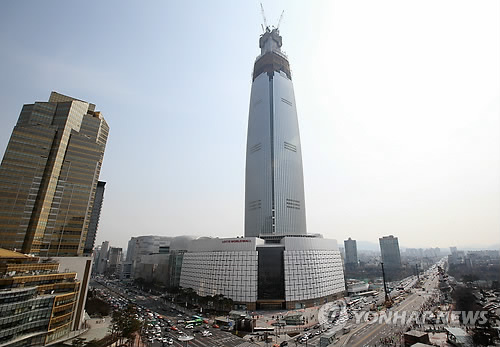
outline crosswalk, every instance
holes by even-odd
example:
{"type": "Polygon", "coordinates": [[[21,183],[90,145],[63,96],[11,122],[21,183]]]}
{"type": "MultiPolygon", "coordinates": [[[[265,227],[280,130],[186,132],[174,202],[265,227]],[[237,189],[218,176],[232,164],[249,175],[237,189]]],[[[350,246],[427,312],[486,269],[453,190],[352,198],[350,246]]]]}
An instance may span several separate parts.
{"type": "MultiPolygon", "coordinates": [[[[225,336],[197,337],[189,342],[188,346],[191,347],[235,347],[241,345],[240,347],[244,347],[242,344],[246,341],[245,340],[236,336],[227,334],[229,335],[225,336]]],[[[185,347],[185,344],[178,341],[179,340],[174,340],[174,347],[185,347]]]]}

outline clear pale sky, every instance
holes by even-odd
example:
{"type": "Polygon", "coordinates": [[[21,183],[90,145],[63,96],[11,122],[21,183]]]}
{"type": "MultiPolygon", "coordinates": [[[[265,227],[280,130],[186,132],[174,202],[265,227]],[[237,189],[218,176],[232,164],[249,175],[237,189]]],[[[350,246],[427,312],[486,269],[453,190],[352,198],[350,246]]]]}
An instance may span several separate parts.
{"type": "MultiPolygon", "coordinates": [[[[491,246],[500,244],[500,1],[374,1],[263,1],[269,24],[276,24],[283,8],[285,12],[280,29],[292,69],[302,142],[308,231],[343,241],[347,237],[377,243],[380,236],[394,234],[403,247],[491,246]]],[[[114,246],[125,246],[132,235],[205,235],[227,237],[243,234],[245,149],[252,66],[257,55],[261,20],[259,1],[1,1],[0,6],[0,104],[0,151],[2,155],[23,104],[47,100],[52,90],[94,103],[107,119],[111,129],[100,179],[107,182],[104,202],[96,245],[107,239],[114,246]]]]}

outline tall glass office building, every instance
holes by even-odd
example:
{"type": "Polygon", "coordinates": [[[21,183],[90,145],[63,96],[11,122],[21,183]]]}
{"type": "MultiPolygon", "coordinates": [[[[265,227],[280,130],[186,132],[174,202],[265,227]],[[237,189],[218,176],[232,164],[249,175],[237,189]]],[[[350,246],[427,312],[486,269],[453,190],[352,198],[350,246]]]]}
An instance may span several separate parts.
{"type": "Polygon", "coordinates": [[[280,238],[286,235],[306,235],[306,225],[303,174],[300,139],[294,93],[289,63],[285,54],[281,52],[282,38],[276,28],[271,31],[268,27],[258,42],[262,53],[257,57],[254,67],[249,112],[246,160],[245,213],[245,237],[261,237],[265,239],[280,238]]]}
{"type": "Polygon", "coordinates": [[[0,168],[0,247],[43,256],[79,256],[83,254],[96,193],[109,127],[100,112],[96,111],[93,104],[60,94],[52,91],[49,101],[24,105],[5,152],[0,168]]]}

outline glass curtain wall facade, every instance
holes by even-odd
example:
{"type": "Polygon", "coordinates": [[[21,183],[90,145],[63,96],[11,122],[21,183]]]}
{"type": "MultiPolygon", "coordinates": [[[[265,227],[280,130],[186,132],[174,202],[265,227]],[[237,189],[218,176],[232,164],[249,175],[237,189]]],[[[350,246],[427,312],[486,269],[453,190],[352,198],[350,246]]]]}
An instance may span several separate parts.
{"type": "Polygon", "coordinates": [[[0,247],[45,256],[78,256],[83,254],[86,240],[109,128],[103,116],[95,110],[95,105],[53,92],[48,102],[38,102],[24,106],[12,134],[0,167],[0,247]]]}
{"type": "Polygon", "coordinates": [[[59,264],[55,262],[40,262],[39,258],[25,255],[0,248],[0,345],[19,346],[41,346],[65,336],[70,332],[75,313],[76,301],[80,284],[76,279],[76,272],[58,273],[59,264]]]}
{"type": "Polygon", "coordinates": [[[277,29],[271,31],[268,27],[258,43],[262,52],[255,62],[249,110],[246,163],[245,204],[245,237],[261,237],[265,239],[280,238],[286,235],[306,235],[306,225],[303,174],[300,139],[294,93],[289,64],[286,56],[281,51],[282,39],[277,29]]]}
{"type": "Polygon", "coordinates": [[[84,251],[85,254],[92,254],[97,233],[97,230],[101,212],[104,195],[105,187],[106,182],[98,181],[95,194],[90,220],[84,251]]]}

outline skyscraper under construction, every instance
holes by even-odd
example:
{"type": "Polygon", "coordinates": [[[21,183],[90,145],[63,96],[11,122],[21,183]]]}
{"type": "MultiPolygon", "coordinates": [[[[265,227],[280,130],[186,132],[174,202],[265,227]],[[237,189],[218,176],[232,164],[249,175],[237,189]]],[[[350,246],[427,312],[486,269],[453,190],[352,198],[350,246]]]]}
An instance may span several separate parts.
{"type": "Polygon", "coordinates": [[[245,209],[245,237],[260,237],[266,239],[279,239],[287,235],[306,235],[306,225],[302,160],[301,147],[294,93],[289,63],[285,54],[281,52],[282,40],[278,29],[267,29],[258,41],[262,53],[257,57],[254,67],[250,103],[248,127],[246,162],[245,209]]]}

